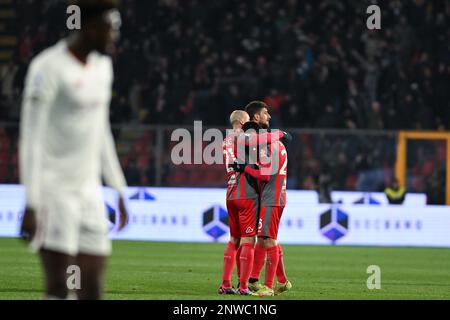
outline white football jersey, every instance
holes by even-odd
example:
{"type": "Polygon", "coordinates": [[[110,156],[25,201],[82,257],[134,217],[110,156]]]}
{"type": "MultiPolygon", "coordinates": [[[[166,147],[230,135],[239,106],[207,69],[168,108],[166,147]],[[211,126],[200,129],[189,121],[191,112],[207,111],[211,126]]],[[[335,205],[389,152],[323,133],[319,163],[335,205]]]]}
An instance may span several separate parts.
{"type": "Polygon", "coordinates": [[[26,190],[27,204],[34,208],[39,205],[40,194],[43,190],[61,192],[65,191],[87,193],[101,186],[101,176],[104,176],[106,183],[120,192],[127,185],[118,159],[109,122],[109,107],[111,96],[113,77],[113,69],[110,57],[93,52],[88,57],[86,65],[79,61],[69,50],[65,40],[61,40],[59,43],[45,50],[33,59],[29,68],[25,84],[21,117],[19,150],[20,156],[20,179],[26,190]]]}

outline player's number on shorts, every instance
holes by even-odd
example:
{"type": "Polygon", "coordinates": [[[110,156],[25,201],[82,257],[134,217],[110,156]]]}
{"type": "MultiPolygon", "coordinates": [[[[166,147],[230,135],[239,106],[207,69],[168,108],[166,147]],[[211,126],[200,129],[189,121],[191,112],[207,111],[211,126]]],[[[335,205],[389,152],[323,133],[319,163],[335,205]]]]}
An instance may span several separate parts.
{"type": "MultiPolygon", "coordinates": [[[[280,175],[286,175],[287,173],[286,169],[287,165],[287,157],[285,157],[283,164],[279,172],[280,175]]],[[[281,153],[282,156],[285,156],[286,154],[286,150],[282,150],[281,153]]]]}

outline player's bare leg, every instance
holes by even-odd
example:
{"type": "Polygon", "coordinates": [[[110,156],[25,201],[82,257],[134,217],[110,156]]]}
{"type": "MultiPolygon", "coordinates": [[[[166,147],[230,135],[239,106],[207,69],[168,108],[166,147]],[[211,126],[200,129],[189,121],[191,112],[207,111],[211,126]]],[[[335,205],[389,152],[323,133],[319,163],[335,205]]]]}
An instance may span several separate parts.
{"type": "Polygon", "coordinates": [[[230,237],[230,242],[232,242],[235,246],[239,246],[240,242],[240,238],[232,237],[230,237]]]}
{"type": "Polygon", "coordinates": [[[61,253],[44,249],[41,249],[40,253],[45,275],[45,299],[67,299],[68,297],[67,276],[68,278],[67,269],[70,264],[71,265],[74,260],[74,257],[61,253]]]}
{"type": "Polygon", "coordinates": [[[106,257],[102,256],[98,256],[83,254],[79,254],[76,260],[76,264],[80,267],[81,273],[81,289],[77,291],[78,299],[83,300],[96,300],[100,299],[102,294],[103,276],[106,264],[106,257]]]}

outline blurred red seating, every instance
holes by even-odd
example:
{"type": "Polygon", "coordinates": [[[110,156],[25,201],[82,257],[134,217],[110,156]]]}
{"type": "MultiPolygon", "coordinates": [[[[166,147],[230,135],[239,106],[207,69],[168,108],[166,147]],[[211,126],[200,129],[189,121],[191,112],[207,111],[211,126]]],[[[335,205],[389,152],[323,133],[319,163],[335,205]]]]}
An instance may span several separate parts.
{"type": "Polygon", "coordinates": [[[9,163],[9,153],[8,153],[4,151],[0,151],[0,165],[5,165],[9,163]]]}
{"type": "Polygon", "coordinates": [[[0,182],[5,183],[8,177],[8,165],[4,164],[0,164],[0,182]]]}
{"type": "Polygon", "coordinates": [[[147,169],[149,164],[150,158],[149,156],[145,154],[141,154],[139,157],[138,155],[137,164],[138,169],[142,170],[146,170],[147,169]]]}

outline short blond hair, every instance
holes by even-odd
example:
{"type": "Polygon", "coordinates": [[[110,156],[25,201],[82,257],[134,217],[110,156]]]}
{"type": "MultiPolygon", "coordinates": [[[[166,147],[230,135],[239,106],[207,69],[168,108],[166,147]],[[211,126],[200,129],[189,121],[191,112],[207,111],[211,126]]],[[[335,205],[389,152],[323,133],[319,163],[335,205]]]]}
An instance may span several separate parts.
{"type": "Polygon", "coordinates": [[[241,123],[241,121],[245,123],[246,122],[250,119],[249,116],[246,111],[242,110],[236,110],[232,112],[230,116],[230,124],[233,125],[237,122],[241,123]]]}

